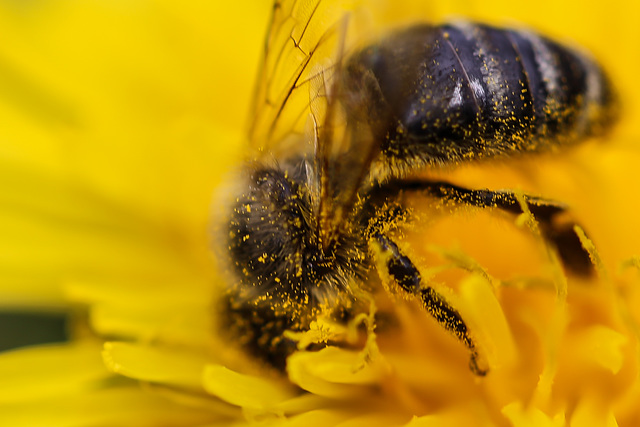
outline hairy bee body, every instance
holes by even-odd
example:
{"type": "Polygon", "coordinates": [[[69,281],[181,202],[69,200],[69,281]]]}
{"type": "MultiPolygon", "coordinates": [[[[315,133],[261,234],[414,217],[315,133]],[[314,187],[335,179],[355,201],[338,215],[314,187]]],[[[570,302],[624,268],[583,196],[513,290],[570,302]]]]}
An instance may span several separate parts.
{"type": "MultiPolygon", "coordinates": [[[[272,163],[254,164],[245,176],[245,186],[233,204],[227,225],[226,248],[233,280],[221,308],[223,329],[253,355],[280,369],[297,346],[283,334],[286,330],[304,331],[321,315],[345,322],[367,308],[361,292],[375,293],[382,288],[371,272],[382,267],[381,278],[396,282],[397,289],[421,301],[427,312],[456,336],[472,352],[472,369],[480,375],[487,372],[477,364],[477,350],[461,317],[449,303],[422,280],[418,269],[393,241],[391,232],[407,219],[402,204],[402,193],[419,191],[436,198],[483,207],[496,207],[512,213],[522,212],[519,200],[514,193],[466,189],[446,183],[407,178],[411,173],[442,165],[450,166],[473,160],[541,151],[603,133],[613,121],[615,101],[611,86],[600,67],[585,55],[530,32],[499,29],[471,22],[442,25],[420,24],[394,32],[383,39],[346,57],[334,78],[335,86],[326,93],[343,110],[351,146],[341,157],[330,150],[327,134],[319,134],[318,147],[313,154],[296,153],[272,163]],[[374,258],[382,254],[382,264],[374,258]]],[[[556,222],[556,215],[564,211],[563,205],[530,197],[529,208],[540,222],[543,235],[556,247],[567,267],[581,274],[592,266],[570,224],[556,222]]]]}
{"type": "Polygon", "coordinates": [[[399,176],[403,171],[470,160],[544,150],[602,133],[608,126],[615,114],[614,93],[601,68],[585,54],[568,48],[532,32],[503,29],[467,22],[459,22],[454,24],[436,25],[421,24],[399,31],[353,55],[347,63],[344,78],[348,114],[358,120],[383,120],[384,135],[380,135],[382,169],[392,167],[391,176],[399,176]]]}
{"type": "Polygon", "coordinates": [[[233,208],[230,219],[228,248],[237,282],[224,302],[223,310],[226,314],[225,328],[234,337],[241,337],[251,353],[279,368],[284,368],[286,356],[295,349],[295,344],[281,336],[285,330],[301,331],[309,328],[309,324],[321,313],[344,320],[351,316],[347,313],[357,304],[354,289],[355,283],[364,283],[371,263],[364,232],[370,217],[370,208],[359,208],[359,214],[349,218],[349,233],[342,233],[330,251],[323,250],[317,234],[313,200],[308,190],[318,184],[311,181],[315,175],[308,175],[314,166],[304,158],[282,163],[278,169],[268,168],[255,170],[248,178],[247,189],[233,208]]]}

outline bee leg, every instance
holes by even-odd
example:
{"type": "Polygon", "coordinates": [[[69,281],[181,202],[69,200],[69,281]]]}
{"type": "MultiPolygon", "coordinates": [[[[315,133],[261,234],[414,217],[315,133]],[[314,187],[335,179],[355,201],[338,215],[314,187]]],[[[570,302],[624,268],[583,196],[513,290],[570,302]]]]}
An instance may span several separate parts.
{"type": "Polygon", "coordinates": [[[441,295],[431,287],[423,285],[420,273],[412,262],[400,249],[396,244],[381,233],[372,233],[373,243],[378,245],[382,257],[385,261],[388,274],[402,290],[420,299],[424,307],[434,319],[448,331],[454,334],[471,352],[471,357],[469,365],[472,371],[479,376],[487,375],[488,369],[479,366],[479,356],[476,346],[469,333],[468,328],[458,311],[441,295]]]}
{"type": "MultiPolygon", "coordinates": [[[[578,236],[574,230],[576,223],[569,218],[567,207],[558,202],[532,196],[524,195],[528,208],[538,222],[543,237],[555,246],[565,267],[575,274],[586,277],[595,274],[595,269],[588,252],[583,246],[578,236]]],[[[478,207],[488,207],[497,208],[518,215],[523,213],[522,207],[517,195],[511,191],[474,190],[461,187],[445,182],[420,180],[390,182],[379,188],[385,195],[389,190],[402,191],[423,191],[434,197],[441,199],[458,203],[463,203],[478,207]]]]}

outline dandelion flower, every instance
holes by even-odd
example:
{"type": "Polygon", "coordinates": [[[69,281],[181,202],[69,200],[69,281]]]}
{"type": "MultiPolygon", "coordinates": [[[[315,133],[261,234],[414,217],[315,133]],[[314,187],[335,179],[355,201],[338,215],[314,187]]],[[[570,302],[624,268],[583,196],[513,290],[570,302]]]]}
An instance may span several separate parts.
{"type": "MultiPolygon", "coordinates": [[[[289,357],[285,374],[261,365],[216,334],[215,300],[225,287],[225,273],[212,253],[209,232],[213,195],[242,161],[246,117],[271,5],[266,0],[247,7],[216,3],[61,1],[14,2],[0,0],[0,22],[5,42],[0,47],[0,196],[1,212],[0,303],[5,310],[64,310],[71,320],[70,341],[0,353],[0,424],[15,426],[57,426],[370,425],[374,426],[509,425],[631,426],[640,423],[639,286],[637,168],[640,163],[639,91],[634,72],[640,67],[638,7],[621,1],[585,3],[540,1],[526,6],[499,0],[388,3],[380,0],[367,5],[370,21],[384,25],[417,18],[436,20],[453,14],[498,24],[521,22],[555,38],[568,39],[593,51],[610,72],[622,95],[623,118],[607,141],[591,141],[563,153],[442,172],[468,187],[514,188],[565,202],[589,234],[581,237],[598,271],[597,278],[587,280],[566,274],[540,238],[523,224],[532,219],[525,214],[515,222],[488,212],[465,210],[433,219],[432,227],[407,229],[406,238],[424,274],[440,288],[470,323],[491,371],[485,378],[476,377],[469,369],[466,349],[412,302],[389,300],[396,314],[394,334],[373,328],[373,316],[361,319],[369,338],[362,348],[327,346],[317,351],[298,351],[289,357]]],[[[359,324],[337,325],[319,318],[308,331],[294,335],[300,346],[358,332],[359,324]]],[[[314,2],[299,1],[299,7],[312,7],[314,2]]],[[[429,209],[417,200],[415,210],[429,209]]]]}

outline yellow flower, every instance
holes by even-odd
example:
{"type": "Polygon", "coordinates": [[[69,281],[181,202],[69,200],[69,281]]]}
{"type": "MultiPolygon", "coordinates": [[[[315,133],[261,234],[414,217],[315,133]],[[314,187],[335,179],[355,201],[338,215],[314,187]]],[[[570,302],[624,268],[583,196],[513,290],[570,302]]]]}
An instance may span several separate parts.
{"type": "MultiPolygon", "coordinates": [[[[635,3],[542,1],[524,5],[511,1],[408,1],[401,6],[381,0],[371,2],[369,20],[380,26],[418,16],[435,20],[454,14],[499,24],[523,23],[549,35],[587,47],[606,65],[621,93],[624,114],[615,132],[604,141],[592,141],[565,153],[446,171],[447,178],[474,188],[513,188],[566,202],[595,245],[584,239],[598,269],[598,278],[588,281],[565,275],[536,234],[492,213],[467,210],[437,220],[437,227],[407,230],[406,242],[426,275],[442,290],[472,326],[491,373],[482,379],[470,373],[465,349],[420,309],[402,301],[391,301],[397,310],[398,333],[370,332],[364,350],[333,347],[291,355],[285,376],[258,366],[215,333],[216,314],[211,305],[226,281],[210,251],[209,232],[212,199],[243,155],[246,117],[271,5],[266,1],[237,5],[214,2],[127,1],[0,1],[0,236],[0,305],[10,309],[67,311],[73,320],[71,342],[18,350],[0,355],[0,424],[14,426],[188,426],[256,424],[275,425],[514,425],[631,426],[640,423],[639,260],[640,231],[637,166],[640,162],[640,87],[637,83],[640,8],[635,3]]],[[[301,343],[356,331],[318,320],[308,332],[297,336],[301,343]]]]}

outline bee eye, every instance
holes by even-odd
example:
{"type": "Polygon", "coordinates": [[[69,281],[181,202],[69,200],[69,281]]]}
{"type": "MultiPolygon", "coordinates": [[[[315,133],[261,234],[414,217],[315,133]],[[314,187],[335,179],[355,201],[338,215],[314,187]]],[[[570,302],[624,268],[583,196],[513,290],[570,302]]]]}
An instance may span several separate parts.
{"type": "Polygon", "coordinates": [[[268,291],[281,286],[297,273],[299,260],[295,255],[300,250],[305,224],[301,221],[300,202],[297,186],[292,182],[280,170],[266,169],[255,173],[251,178],[248,192],[238,199],[229,224],[229,249],[232,254],[243,285],[268,291]]]}
{"type": "MultiPolygon", "coordinates": [[[[250,197],[261,199],[260,202],[267,201],[273,204],[277,207],[283,207],[287,205],[296,191],[295,185],[287,179],[281,171],[269,169],[257,171],[252,178],[251,193],[250,197]]],[[[263,204],[255,203],[259,206],[263,206],[263,204]]]]}

